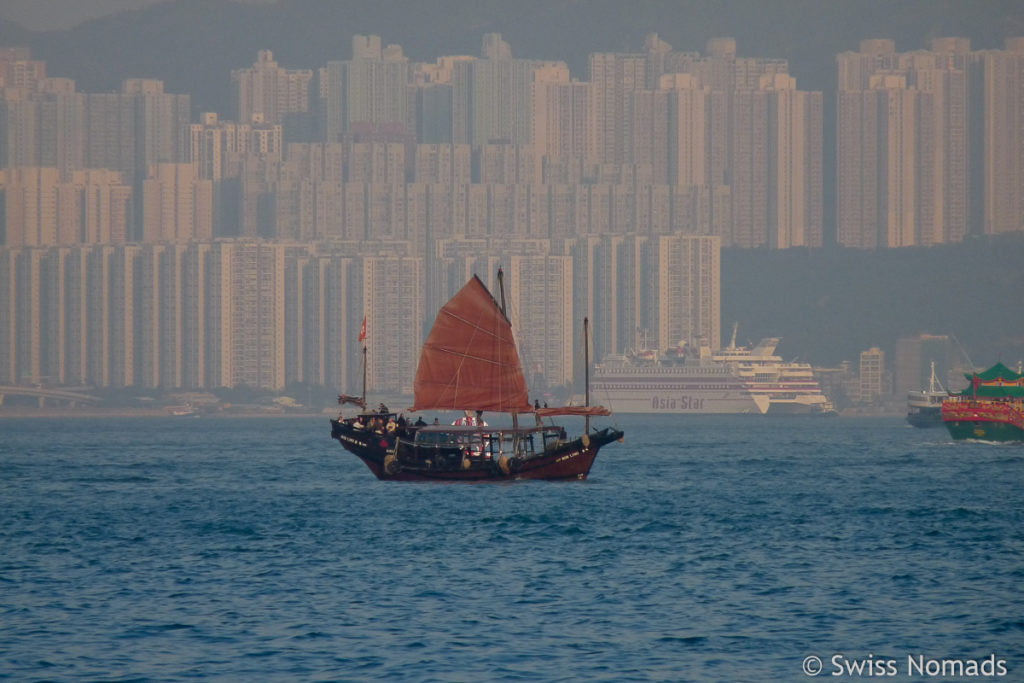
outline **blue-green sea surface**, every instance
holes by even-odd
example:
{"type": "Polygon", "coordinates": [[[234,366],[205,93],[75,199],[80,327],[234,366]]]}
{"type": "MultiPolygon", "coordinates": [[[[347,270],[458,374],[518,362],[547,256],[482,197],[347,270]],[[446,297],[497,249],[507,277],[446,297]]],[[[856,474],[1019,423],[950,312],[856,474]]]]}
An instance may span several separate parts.
{"type": "Polygon", "coordinates": [[[588,481],[451,484],[381,482],[329,437],[328,419],[31,419],[0,422],[0,679],[16,681],[180,681],[184,680],[339,681],[801,681],[814,672],[831,680],[854,680],[893,671],[903,680],[986,680],[966,675],[970,667],[1002,666],[1006,673],[987,680],[1024,680],[1024,446],[952,442],[944,430],[914,430],[898,419],[695,417],[618,416],[627,440],[602,449],[588,481]]]}

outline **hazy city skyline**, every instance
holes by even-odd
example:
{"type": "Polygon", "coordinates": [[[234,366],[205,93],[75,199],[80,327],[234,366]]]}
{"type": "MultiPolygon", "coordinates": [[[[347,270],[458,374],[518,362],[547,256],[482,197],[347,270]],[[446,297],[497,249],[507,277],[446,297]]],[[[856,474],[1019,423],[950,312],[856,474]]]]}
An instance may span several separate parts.
{"type": "MultiPolygon", "coordinates": [[[[219,79],[222,105],[208,110],[189,88],[175,88],[129,60],[116,92],[88,90],[48,63],[44,33],[42,52],[6,52],[1,150],[4,262],[5,375],[14,380],[63,374],[66,355],[85,354],[72,374],[114,385],[259,386],[278,389],[290,382],[340,380],[325,369],[326,339],[347,333],[324,316],[323,301],[343,302],[347,319],[370,307],[385,321],[420,319],[437,304],[436,277],[471,256],[490,271],[500,250],[537,289],[516,298],[530,319],[525,357],[540,386],[575,381],[572,351],[579,341],[543,321],[609,315],[594,341],[604,354],[637,347],[641,331],[656,331],[657,345],[721,343],[720,267],[688,271],[686,254],[667,255],[664,239],[714,239],[719,247],[786,249],[838,245],[864,249],[957,243],[969,236],[1021,232],[1021,113],[1006,104],[1017,100],[1024,42],[1005,33],[997,46],[933,27],[927,40],[912,46],[872,33],[853,36],[829,58],[835,89],[805,90],[790,59],[718,32],[694,49],[663,33],[627,34],[579,60],[530,53],[495,30],[473,30],[473,50],[440,50],[432,61],[418,61],[383,28],[354,34],[327,57],[279,61],[294,45],[270,36],[243,60],[207,63],[197,79],[219,79]],[[187,380],[180,357],[197,325],[217,331],[187,380]],[[241,283],[267,280],[266,297],[291,302],[266,311],[241,283]],[[286,335],[311,314],[315,343],[286,335]],[[527,257],[498,248],[508,240],[531,241],[527,257]],[[391,245],[394,253],[374,255],[358,245],[368,241],[391,245]],[[326,258],[356,258],[350,266],[310,266],[326,258]],[[81,301],[89,276],[104,298],[81,301]],[[86,335],[69,332],[65,299],[86,335]],[[616,283],[613,298],[593,290],[597,281],[616,283]],[[249,327],[246,308],[270,327],[249,327]],[[389,308],[390,288],[406,308],[389,308]],[[243,238],[230,249],[216,239],[243,238]]],[[[372,378],[377,387],[401,391],[411,375],[419,331],[395,328],[380,338],[372,378]]],[[[200,10],[186,2],[165,4],[165,21],[200,10]]],[[[130,25],[157,16],[140,12],[115,18],[130,25]]],[[[640,9],[649,21],[665,3],[646,3],[640,9]]],[[[215,4],[226,13],[248,11],[225,2],[215,4]]],[[[100,30],[108,19],[81,28],[100,30]]]]}
{"type": "MultiPolygon", "coordinates": [[[[191,93],[170,94],[161,80],[133,78],[122,81],[119,95],[81,94],[72,79],[48,77],[46,60],[30,60],[28,49],[6,49],[5,139],[0,141],[0,164],[13,168],[55,166],[63,173],[84,168],[118,169],[135,191],[126,239],[149,239],[148,234],[182,235],[180,229],[145,231],[141,175],[167,176],[151,163],[192,163],[198,180],[218,182],[240,173],[227,170],[228,155],[260,154],[273,162],[292,157],[291,142],[345,142],[345,181],[401,183],[401,159],[370,161],[366,171],[356,171],[356,147],[368,141],[393,157],[388,145],[405,144],[405,182],[431,182],[415,159],[424,144],[469,144],[474,154],[472,176],[455,183],[626,183],[699,189],[705,196],[678,200],[705,202],[714,212],[707,218],[690,216],[678,230],[723,236],[723,246],[821,246],[836,238],[844,247],[903,246],[961,241],[966,235],[1021,230],[1020,112],[1007,104],[1015,101],[1024,40],[1008,37],[1004,50],[974,50],[968,38],[934,38],[929,50],[898,52],[892,40],[864,39],[858,50],[839,53],[838,142],[828,138],[822,93],[799,90],[785,59],[739,57],[735,38],[709,38],[705,53],[679,51],[653,33],[646,36],[644,53],[592,53],[587,81],[574,78],[564,63],[512,57],[511,46],[498,34],[484,34],[481,57],[442,57],[434,64],[409,62],[400,45],[384,44],[380,36],[354,36],[351,57],[313,69],[285,69],[268,50],[260,50],[252,66],[230,70],[231,112],[191,114],[191,93]],[[837,149],[837,205],[827,201],[832,149],[837,149]],[[140,106],[150,111],[133,122],[121,110],[140,106]],[[139,151],[123,150],[126,135],[136,137],[139,151]],[[184,135],[191,124],[191,145],[184,135]]],[[[214,188],[212,230],[195,235],[278,234],[227,224],[214,188]]],[[[17,240],[17,227],[8,226],[7,245],[37,243],[17,240]]],[[[660,232],[640,224],[630,230],[660,232]]]]}

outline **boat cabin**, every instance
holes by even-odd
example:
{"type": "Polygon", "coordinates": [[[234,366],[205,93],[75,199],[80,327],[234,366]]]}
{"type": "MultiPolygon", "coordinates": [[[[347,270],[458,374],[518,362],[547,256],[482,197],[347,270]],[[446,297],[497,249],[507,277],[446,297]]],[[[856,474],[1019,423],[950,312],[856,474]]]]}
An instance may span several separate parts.
{"type": "Polygon", "coordinates": [[[544,427],[509,429],[503,429],[484,426],[429,425],[416,429],[413,435],[413,443],[418,451],[433,449],[439,453],[450,452],[468,452],[472,456],[488,459],[504,455],[508,457],[529,455],[553,449],[565,443],[565,430],[559,427],[544,427]]]}

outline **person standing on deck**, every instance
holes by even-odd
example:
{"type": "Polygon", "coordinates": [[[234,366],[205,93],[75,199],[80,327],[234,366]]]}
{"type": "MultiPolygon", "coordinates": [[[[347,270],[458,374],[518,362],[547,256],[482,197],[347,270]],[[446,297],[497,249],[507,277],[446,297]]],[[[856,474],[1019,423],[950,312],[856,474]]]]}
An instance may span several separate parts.
{"type": "Polygon", "coordinates": [[[452,426],[473,426],[473,415],[472,411],[464,411],[464,415],[458,418],[452,422],[452,426]]]}

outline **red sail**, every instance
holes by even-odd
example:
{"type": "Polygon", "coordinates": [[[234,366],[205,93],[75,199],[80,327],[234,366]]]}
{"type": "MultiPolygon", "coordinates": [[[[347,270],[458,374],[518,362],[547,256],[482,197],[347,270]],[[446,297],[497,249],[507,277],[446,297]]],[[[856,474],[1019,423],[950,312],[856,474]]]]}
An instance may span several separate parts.
{"type": "Polygon", "coordinates": [[[422,350],[414,385],[414,410],[481,410],[491,412],[531,412],[525,381],[510,324],[494,299],[480,280],[475,275],[439,312],[422,350]]]}

